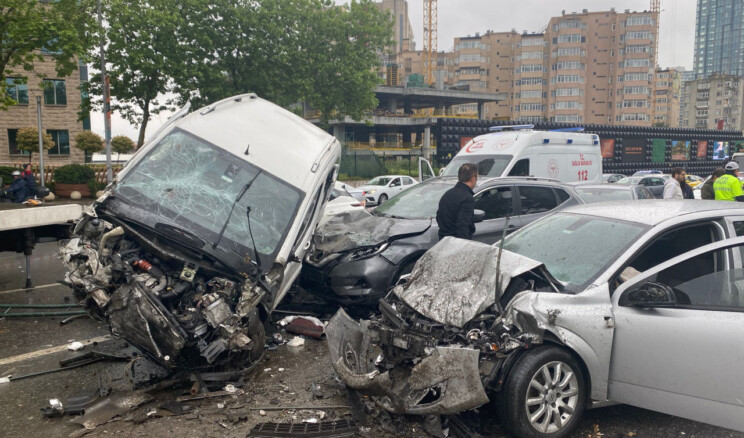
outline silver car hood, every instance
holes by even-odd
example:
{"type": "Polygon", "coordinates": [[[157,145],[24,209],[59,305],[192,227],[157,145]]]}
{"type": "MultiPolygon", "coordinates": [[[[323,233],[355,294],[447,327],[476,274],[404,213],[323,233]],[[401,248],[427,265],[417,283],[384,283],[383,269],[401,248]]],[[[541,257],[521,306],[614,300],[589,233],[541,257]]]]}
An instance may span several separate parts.
{"type": "Polygon", "coordinates": [[[441,324],[461,328],[471,320],[494,304],[506,289],[512,278],[542,266],[542,263],[503,249],[499,268],[497,262],[499,247],[462,239],[447,237],[439,242],[422,256],[416,264],[407,283],[396,287],[393,291],[402,301],[424,316],[441,324]],[[497,276],[500,276],[499,287],[497,292],[497,276]]]}
{"type": "Polygon", "coordinates": [[[421,234],[431,227],[431,219],[400,219],[373,215],[365,210],[356,210],[349,212],[345,212],[335,216],[317,229],[313,237],[313,242],[315,249],[327,253],[337,253],[359,248],[373,246],[386,242],[393,238],[421,234]]]}

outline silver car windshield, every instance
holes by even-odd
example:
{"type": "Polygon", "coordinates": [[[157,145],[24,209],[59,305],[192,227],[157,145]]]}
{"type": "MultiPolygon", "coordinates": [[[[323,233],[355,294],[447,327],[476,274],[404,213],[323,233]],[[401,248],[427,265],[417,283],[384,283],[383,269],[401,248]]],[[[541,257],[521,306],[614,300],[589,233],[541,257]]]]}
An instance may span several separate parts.
{"type": "Polygon", "coordinates": [[[543,263],[552,276],[563,283],[567,291],[577,293],[581,291],[595,279],[631,245],[648,228],[639,224],[603,218],[565,213],[556,213],[521,229],[505,239],[504,249],[543,263]]]}
{"type": "Polygon", "coordinates": [[[513,155],[473,155],[469,156],[459,156],[453,159],[446,168],[443,176],[458,176],[458,171],[462,164],[469,163],[477,164],[479,176],[497,177],[502,176],[504,171],[512,160],[513,155]]]}
{"type": "Polygon", "coordinates": [[[448,184],[439,182],[418,184],[408,189],[393,197],[374,210],[374,215],[383,216],[396,217],[410,219],[426,219],[435,217],[438,209],[439,202],[446,191],[452,188],[454,184],[448,184]]]}
{"type": "Polygon", "coordinates": [[[277,253],[292,222],[303,195],[301,191],[224,150],[181,130],[174,130],[165,137],[118,182],[114,192],[115,196],[140,206],[199,237],[210,244],[219,243],[218,247],[243,255],[253,253],[252,233],[258,251],[268,267],[277,253]],[[251,207],[249,230],[248,207],[251,207]]]}

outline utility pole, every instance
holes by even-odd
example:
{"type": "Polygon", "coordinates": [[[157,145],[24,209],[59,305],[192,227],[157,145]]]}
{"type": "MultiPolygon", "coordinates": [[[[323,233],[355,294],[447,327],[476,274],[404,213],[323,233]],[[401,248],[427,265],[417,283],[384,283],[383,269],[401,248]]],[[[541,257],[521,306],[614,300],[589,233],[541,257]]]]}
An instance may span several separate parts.
{"type": "Polygon", "coordinates": [[[41,100],[41,96],[36,96],[37,110],[38,136],[39,151],[40,163],[40,182],[42,187],[46,186],[45,185],[44,168],[43,149],[42,119],[41,100]]]}
{"type": "Polygon", "coordinates": [[[109,79],[107,75],[104,54],[104,45],[105,41],[104,30],[102,23],[101,0],[97,0],[97,4],[98,22],[100,30],[100,45],[101,71],[103,95],[103,108],[104,120],[105,138],[106,166],[107,184],[111,183],[113,179],[111,156],[111,129],[110,106],[110,100],[109,79]]]}

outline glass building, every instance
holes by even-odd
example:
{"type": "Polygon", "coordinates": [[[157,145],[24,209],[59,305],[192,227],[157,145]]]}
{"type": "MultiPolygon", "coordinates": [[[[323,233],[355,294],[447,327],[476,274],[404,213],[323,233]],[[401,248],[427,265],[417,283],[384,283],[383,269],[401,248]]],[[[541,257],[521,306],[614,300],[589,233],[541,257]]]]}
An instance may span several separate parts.
{"type": "Polygon", "coordinates": [[[706,78],[715,73],[739,76],[744,76],[744,0],[698,0],[697,5],[695,43],[694,70],[698,78],[706,78]]]}

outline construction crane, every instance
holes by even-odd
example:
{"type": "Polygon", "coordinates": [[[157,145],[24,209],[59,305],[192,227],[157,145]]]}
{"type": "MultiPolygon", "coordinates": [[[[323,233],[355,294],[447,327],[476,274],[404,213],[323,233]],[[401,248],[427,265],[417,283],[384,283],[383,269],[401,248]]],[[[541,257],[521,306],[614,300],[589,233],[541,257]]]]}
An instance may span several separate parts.
{"type": "Polygon", "coordinates": [[[438,18],[437,14],[438,8],[437,0],[423,0],[424,16],[423,14],[424,37],[423,48],[425,57],[424,64],[424,69],[425,83],[431,85],[435,82],[434,77],[434,72],[436,71],[437,59],[437,43],[438,37],[437,32],[438,18]]]}

